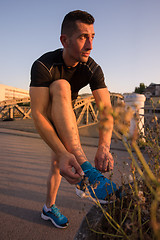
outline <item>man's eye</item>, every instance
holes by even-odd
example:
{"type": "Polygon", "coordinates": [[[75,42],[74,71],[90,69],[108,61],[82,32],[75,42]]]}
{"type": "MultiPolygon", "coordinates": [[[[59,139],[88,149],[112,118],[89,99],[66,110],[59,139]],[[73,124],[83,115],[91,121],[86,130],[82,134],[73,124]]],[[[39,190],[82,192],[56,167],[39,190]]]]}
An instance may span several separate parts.
{"type": "Polygon", "coordinates": [[[81,40],[85,39],[85,36],[83,35],[81,36],[80,37],[81,40]]]}
{"type": "Polygon", "coordinates": [[[82,40],[88,39],[93,40],[94,39],[94,35],[91,37],[90,37],[87,35],[82,35],[78,38],[82,40]]]}

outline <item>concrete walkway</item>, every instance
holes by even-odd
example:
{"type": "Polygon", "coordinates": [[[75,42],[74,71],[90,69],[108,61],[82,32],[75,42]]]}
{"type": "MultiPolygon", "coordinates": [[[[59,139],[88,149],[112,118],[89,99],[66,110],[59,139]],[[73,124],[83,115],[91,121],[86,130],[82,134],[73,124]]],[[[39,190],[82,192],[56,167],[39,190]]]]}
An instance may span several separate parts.
{"type": "MultiPolygon", "coordinates": [[[[92,204],[88,199],[82,200],[76,196],[74,187],[68,183],[63,178],[59,191],[57,199],[57,205],[61,210],[69,219],[69,227],[66,229],[56,229],[50,222],[46,222],[40,218],[41,209],[45,201],[46,187],[46,182],[50,165],[50,154],[51,152],[47,145],[41,140],[39,136],[32,128],[33,126],[30,121],[30,131],[27,133],[27,121],[23,120],[24,121],[4,122],[0,122],[0,239],[3,240],[52,240],[73,240],[82,220],[92,205],[92,204]],[[18,131],[18,124],[20,130],[25,129],[25,131],[18,131]]],[[[130,164],[127,153],[120,143],[112,142],[112,151],[116,162],[113,176],[113,180],[119,183],[120,181],[121,172],[129,174],[129,164],[123,164],[124,161],[130,164]]],[[[90,162],[94,165],[94,158],[98,142],[98,138],[81,137],[82,146],[90,162]]]]}

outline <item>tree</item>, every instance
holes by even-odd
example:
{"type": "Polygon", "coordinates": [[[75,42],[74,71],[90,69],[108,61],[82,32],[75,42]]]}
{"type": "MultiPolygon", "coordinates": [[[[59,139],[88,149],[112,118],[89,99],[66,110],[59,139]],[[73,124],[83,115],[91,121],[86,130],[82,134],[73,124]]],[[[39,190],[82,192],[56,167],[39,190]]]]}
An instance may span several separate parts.
{"type": "Polygon", "coordinates": [[[144,83],[140,83],[139,87],[135,87],[135,93],[143,94],[146,88],[145,84],[144,83]]]}

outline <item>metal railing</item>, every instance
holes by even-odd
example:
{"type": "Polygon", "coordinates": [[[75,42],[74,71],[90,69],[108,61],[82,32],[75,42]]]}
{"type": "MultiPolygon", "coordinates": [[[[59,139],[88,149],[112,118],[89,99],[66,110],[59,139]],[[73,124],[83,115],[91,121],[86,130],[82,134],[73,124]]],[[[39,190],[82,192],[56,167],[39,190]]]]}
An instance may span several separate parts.
{"type": "MultiPolygon", "coordinates": [[[[91,125],[96,123],[98,122],[99,112],[96,105],[95,101],[92,95],[84,98],[80,97],[76,100],[73,106],[74,111],[76,116],[77,122],[78,127],[80,128],[87,125],[91,125]]],[[[31,113],[30,102],[30,98],[20,98],[22,99],[18,99],[8,100],[0,102],[0,118],[1,120],[22,119],[26,119],[26,118],[30,119],[32,118],[31,113]]],[[[123,99],[123,95],[111,93],[111,100],[112,104],[116,104],[114,103],[120,101],[123,99]]]]}
{"type": "MultiPolygon", "coordinates": [[[[96,105],[95,101],[92,95],[91,96],[83,98],[78,98],[75,102],[73,106],[74,111],[76,116],[78,128],[83,128],[83,127],[95,124],[99,121],[99,112],[96,105]]],[[[8,100],[0,102],[0,120],[28,119],[32,119],[31,113],[30,102],[30,98],[20,98],[22,99],[18,99],[8,100]]],[[[160,124],[160,107],[154,108],[156,109],[151,109],[151,106],[147,105],[145,105],[144,111],[144,115],[139,115],[139,121],[138,123],[140,127],[140,132],[144,134],[150,129],[153,132],[156,128],[156,123],[160,124]]],[[[111,99],[112,105],[114,105],[118,102],[123,100],[123,96],[119,94],[117,94],[111,93],[111,99]]]]}
{"type": "Polygon", "coordinates": [[[1,101],[0,104],[0,119],[4,120],[19,119],[27,119],[25,118],[31,119],[30,99],[29,97],[27,98],[19,98],[11,100],[1,101]]]}

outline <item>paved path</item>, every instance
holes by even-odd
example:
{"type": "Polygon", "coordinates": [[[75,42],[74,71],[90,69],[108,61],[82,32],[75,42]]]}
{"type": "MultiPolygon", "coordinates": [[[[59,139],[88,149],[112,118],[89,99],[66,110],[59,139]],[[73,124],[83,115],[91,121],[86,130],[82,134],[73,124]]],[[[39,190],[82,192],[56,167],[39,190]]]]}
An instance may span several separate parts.
{"type": "MultiPolygon", "coordinates": [[[[50,164],[50,150],[44,142],[39,137],[36,133],[18,131],[10,127],[10,130],[0,125],[0,240],[7,240],[69,240],[73,240],[83,218],[93,204],[86,199],[82,200],[76,196],[74,187],[67,183],[65,179],[62,180],[57,199],[57,205],[61,210],[69,219],[70,224],[67,229],[56,229],[50,222],[46,222],[40,218],[40,213],[45,200],[46,186],[46,181],[50,164]]],[[[124,172],[129,170],[127,165],[122,163],[125,161],[129,161],[127,153],[120,146],[113,142],[112,147],[112,151],[116,157],[118,154],[118,164],[115,165],[113,179],[118,182],[120,181],[120,175],[119,170],[124,172]]],[[[93,163],[93,161],[96,150],[98,139],[94,138],[88,138],[82,137],[81,139],[83,148],[90,162],[93,163]]]]}

